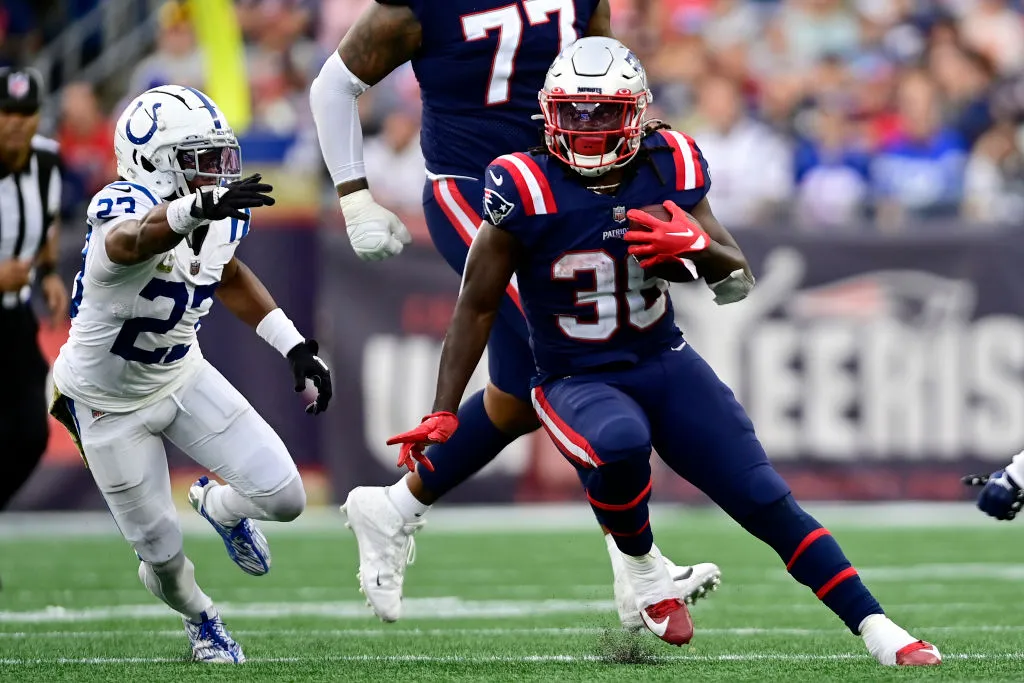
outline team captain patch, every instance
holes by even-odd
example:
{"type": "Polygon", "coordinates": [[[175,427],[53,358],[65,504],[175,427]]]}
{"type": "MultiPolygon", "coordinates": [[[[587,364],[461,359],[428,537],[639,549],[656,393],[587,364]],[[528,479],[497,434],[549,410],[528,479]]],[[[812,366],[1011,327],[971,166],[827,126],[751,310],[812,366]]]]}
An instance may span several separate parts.
{"type": "Polygon", "coordinates": [[[496,226],[508,216],[516,206],[507,200],[494,190],[490,188],[485,188],[484,195],[484,208],[490,223],[496,226]]]}

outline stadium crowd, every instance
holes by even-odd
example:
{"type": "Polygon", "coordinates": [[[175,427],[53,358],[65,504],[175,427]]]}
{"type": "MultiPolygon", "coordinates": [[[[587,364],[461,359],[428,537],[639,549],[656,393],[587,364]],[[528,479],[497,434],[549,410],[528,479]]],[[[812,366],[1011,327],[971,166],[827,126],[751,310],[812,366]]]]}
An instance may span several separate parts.
{"type": "MultiPolygon", "coordinates": [[[[711,198],[721,219],[730,226],[795,225],[806,229],[903,231],[929,229],[943,219],[964,219],[967,224],[1024,222],[1024,0],[612,0],[614,29],[648,65],[657,116],[694,136],[709,160],[714,181],[711,198]]],[[[313,75],[369,0],[237,0],[251,82],[253,121],[248,135],[294,140],[286,162],[316,169],[320,163],[306,92],[313,75]]],[[[109,143],[111,115],[126,98],[165,81],[204,87],[203,62],[185,10],[172,0],[159,8],[159,26],[153,51],[113,91],[105,83],[101,99],[92,83],[65,83],[58,136],[82,198],[101,186],[114,173],[109,143]]],[[[405,211],[419,212],[420,193],[407,190],[420,184],[424,165],[418,149],[419,98],[411,71],[407,66],[362,98],[369,180],[379,201],[405,211]]],[[[9,62],[28,58],[41,42],[34,26],[47,2],[0,0],[0,57],[9,62]]],[[[93,0],[76,0],[77,12],[96,4],[93,0]]]]}

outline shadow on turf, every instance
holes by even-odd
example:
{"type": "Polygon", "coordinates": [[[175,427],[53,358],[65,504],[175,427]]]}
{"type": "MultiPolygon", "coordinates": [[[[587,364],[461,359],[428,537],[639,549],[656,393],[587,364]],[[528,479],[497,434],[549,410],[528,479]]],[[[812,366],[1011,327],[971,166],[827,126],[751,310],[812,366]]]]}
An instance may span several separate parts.
{"type": "Polygon", "coordinates": [[[645,632],[628,631],[616,628],[606,628],[598,639],[598,655],[603,662],[609,664],[642,664],[651,665],[658,664],[659,660],[651,647],[653,643],[645,632]]]}

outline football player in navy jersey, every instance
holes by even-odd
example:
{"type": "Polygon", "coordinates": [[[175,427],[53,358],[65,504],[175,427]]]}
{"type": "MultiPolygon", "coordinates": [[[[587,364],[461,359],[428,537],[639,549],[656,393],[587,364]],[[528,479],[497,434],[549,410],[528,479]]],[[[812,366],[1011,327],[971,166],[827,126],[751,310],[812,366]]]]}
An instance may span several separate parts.
{"type": "MultiPolygon", "coordinates": [[[[545,74],[556,54],[582,36],[610,34],[609,0],[445,0],[375,0],[353,26],[312,84],[310,97],[323,155],[336,188],[353,250],[362,260],[379,260],[399,254],[410,237],[398,217],[375,202],[366,181],[356,100],[363,92],[410,59],[424,100],[421,141],[428,174],[422,198],[428,229],[440,253],[460,275],[480,223],[486,167],[496,157],[528,148],[541,142],[540,126],[532,120],[545,74]]],[[[360,547],[360,584],[377,616],[386,621],[398,620],[406,565],[413,552],[413,535],[423,524],[422,516],[432,503],[485,466],[515,439],[540,427],[531,405],[529,380],[535,369],[515,282],[508,285],[489,339],[489,383],[486,389],[468,398],[459,409],[459,435],[430,451],[431,468],[406,461],[412,472],[391,487],[358,487],[350,493],[343,508],[360,547]]],[[[719,584],[720,570],[710,562],[679,568],[665,559],[682,598],[691,602],[719,584]]],[[[606,534],[606,543],[614,572],[616,601],[624,627],[643,628],[619,552],[606,534]]]]}
{"type": "Polygon", "coordinates": [[[775,549],[794,578],[808,587],[864,641],[870,653],[884,665],[933,665],[941,662],[937,648],[912,636],[887,617],[831,535],[795,502],[787,485],[771,466],[741,405],[676,328],[666,283],[648,272],[706,274],[720,304],[742,299],[754,284],[745,260],[729,233],[715,220],[706,196],[710,183],[706,162],[690,137],[645,123],[644,114],[651,97],[641,64],[627,48],[611,38],[582,38],[562,52],[550,67],[540,98],[545,124],[546,151],[501,155],[487,168],[484,210],[487,219],[473,242],[453,320],[446,335],[433,410],[417,428],[388,440],[402,445],[402,456],[425,462],[424,446],[456,437],[461,424],[455,412],[499,312],[506,285],[516,275],[536,363],[531,399],[537,415],[561,453],[578,469],[593,511],[619,547],[636,597],[636,609],[646,626],[663,640],[677,646],[690,641],[694,626],[654,543],[647,507],[652,487],[650,457],[653,447],[671,469],[699,488],[749,532],[775,549]],[[671,216],[665,222],[637,208],[662,203],[671,216]],[[623,217],[644,228],[623,229],[623,217]]]}

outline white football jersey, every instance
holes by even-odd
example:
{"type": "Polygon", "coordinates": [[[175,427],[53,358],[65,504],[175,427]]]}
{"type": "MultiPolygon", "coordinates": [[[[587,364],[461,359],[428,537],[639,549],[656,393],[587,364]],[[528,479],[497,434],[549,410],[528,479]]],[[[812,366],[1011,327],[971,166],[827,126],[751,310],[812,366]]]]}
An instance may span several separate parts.
{"type": "Polygon", "coordinates": [[[71,304],[72,330],[54,365],[53,376],[57,389],[64,395],[91,408],[107,412],[131,412],[169,396],[198,370],[202,356],[196,336],[200,318],[209,311],[225,265],[230,261],[240,240],[249,232],[249,222],[230,219],[213,222],[197,256],[186,239],[170,251],[139,264],[128,266],[112,263],[105,251],[105,236],[114,226],[129,220],[138,220],[162,201],[146,187],[121,180],[108,185],[93,197],[88,209],[88,230],[82,254],[82,267],[75,279],[71,304]]]}

